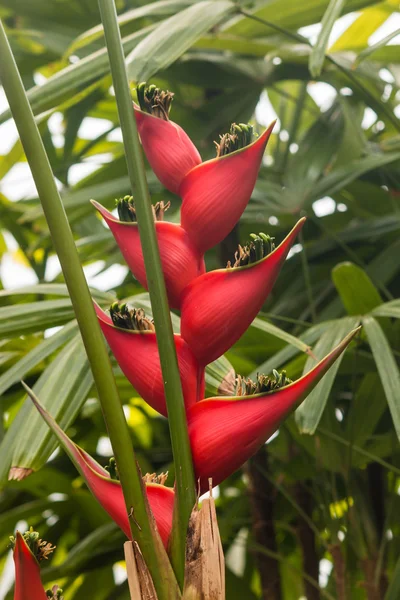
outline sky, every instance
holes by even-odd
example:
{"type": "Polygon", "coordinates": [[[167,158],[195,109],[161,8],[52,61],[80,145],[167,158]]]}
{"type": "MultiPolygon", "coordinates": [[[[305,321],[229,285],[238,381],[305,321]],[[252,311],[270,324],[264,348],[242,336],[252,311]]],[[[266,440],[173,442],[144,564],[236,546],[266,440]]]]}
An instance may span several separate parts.
{"type": "MultiPolygon", "coordinates": [[[[4,232],[8,249],[1,259],[1,275],[4,287],[10,289],[36,283],[37,279],[32,270],[21,262],[16,252],[18,247],[13,237],[8,232],[4,232]]],[[[16,164],[0,183],[0,190],[11,202],[35,195],[35,188],[27,163],[16,164]]],[[[84,268],[89,285],[104,290],[117,286],[127,274],[127,268],[121,265],[115,265],[103,273],[97,274],[103,265],[100,261],[84,268]]],[[[336,92],[330,85],[321,82],[309,83],[308,91],[321,110],[328,110],[335,98],[336,92]]],[[[245,534],[242,530],[227,556],[227,561],[239,576],[245,550],[245,534]]],[[[92,139],[108,129],[111,124],[107,121],[90,118],[85,118],[79,131],[81,138],[92,139]]],[[[6,154],[16,141],[17,137],[16,127],[11,120],[0,126],[0,156],[6,154]]],[[[400,28],[400,13],[393,13],[387,20],[369,39],[369,45],[378,42],[391,33],[400,28]]],[[[256,109],[257,120],[262,124],[267,125],[277,117],[265,91],[256,109]]],[[[73,185],[99,167],[95,161],[89,160],[84,163],[73,167],[70,172],[70,181],[73,185]]],[[[351,13],[339,19],[334,25],[329,42],[331,46],[357,17],[359,13],[351,13]]],[[[62,117],[60,113],[54,113],[49,120],[49,126],[55,145],[63,146],[62,117]]],[[[3,600],[13,580],[12,560],[10,555],[6,569],[0,581],[0,600],[3,600]]],[[[330,198],[321,198],[313,206],[318,217],[334,211],[336,207],[335,202],[330,198]]],[[[46,275],[46,280],[52,280],[60,271],[59,260],[55,256],[50,259],[46,275]]],[[[299,33],[309,38],[314,43],[321,27],[317,24],[300,29],[299,33]]],[[[326,585],[332,565],[325,559],[320,566],[320,586],[326,585]]],[[[363,127],[368,127],[373,124],[377,117],[373,111],[367,108],[364,115],[363,127]]],[[[126,577],[124,569],[116,564],[114,573],[116,581],[123,581],[126,577]]],[[[8,106],[4,92],[0,87],[0,113],[8,106]]],[[[113,139],[122,139],[120,129],[111,134],[113,139]]],[[[390,44],[400,44],[400,34],[391,40],[390,44]]],[[[108,452],[108,438],[104,438],[104,453],[108,452]]],[[[43,80],[39,74],[36,80],[37,85],[43,80]]],[[[20,522],[19,527],[23,529],[27,525],[20,522]]],[[[281,130],[280,134],[284,140],[285,132],[281,130]]],[[[387,71],[389,84],[391,74],[387,71]]]]}

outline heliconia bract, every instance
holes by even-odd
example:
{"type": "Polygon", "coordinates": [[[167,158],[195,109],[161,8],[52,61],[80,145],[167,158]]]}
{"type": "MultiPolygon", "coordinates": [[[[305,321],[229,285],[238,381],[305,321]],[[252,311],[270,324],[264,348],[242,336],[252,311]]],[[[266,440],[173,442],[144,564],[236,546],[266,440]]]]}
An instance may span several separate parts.
{"type": "Polygon", "coordinates": [[[201,163],[201,157],[196,147],[182,128],[172,121],[159,118],[140,110],[138,106],[134,105],[136,121],[141,141],[144,151],[152,169],[162,184],[173,193],[178,194],[181,183],[186,174],[197,165],[201,163]]]}
{"type": "MultiPolygon", "coordinates": [[[[169,302],[170,308],[180,308],[181,296],[184,289],[193,279],[205,272],[203,257],[191,241],[186,231],[177,224],[161,221],[156,221],[155,225],[161,260],[169,302]]],[[[147,288],[147,281],[140,238],[137,223],[121,221],[115,217],[110,212],[97,202],[92,200],[92,203],[102,216],[110,228],[125,260],[133,274],[143,287],[147,288]]]]}
{"type": "MultiPolygon", "coordinates": [[[[163,415],[167,417],[164,388],[156,336],[155,332],[147,331],[136,331],[124,329],[115,326],[110,318],[98,305],[94,303],[99,322],[105,337],[122,371],[136,390],[149,405],[163,415]]],[[[191,349],[179,334],[175,334],[174,338],[182,384],[186,409],[203,396],[204,390],[204,378],[200,373],[199,365],[191,349]]]]}
{"type": "Polygon", "coordinates": [[[215,270],[198,277],[185,289],[182,299],[181,326],[181,335],[190,347],[201,364],[206,365],[219,357],[235,343],[247,329],[260,310],[272,288],[297,234],[305,222],[304,218],[299,220],[293,229],[277,248],[264,258],[252,264],[242,267],[215,270]]]}
{"type": "MultiPolygon", "coordinates": [[[[90,456],[87,452],[75,445],[33,395],[28,391],[33,402],[37,409],[59,441],[61,445],[69,456],[77,469],[81,474],[90,490],[99,503],[121,529],[130,540],[131,538],[131,531],[122,490],[119,481],[110,478],[109,473],[90,456]]],[[[151,510],[154,516],[158,531],[166,548],[172,528],[172,519],[174,500],[174,490],[158,483],[145,483],[144,485],[151,510]]]]}
{"type": "Polygon", "coordinates": [[[190,171],[183,180],[178,193],[182,197],[181,220],[181,225],[189,234],[192,241],[202,254],[223,240],[234,227],[247,205],[255,185],[260,165],[265,148],[275,123],[272,123],[264,133],[252,143],[232,153],[212,159],[201,164],[190,171]]]}
{"type": "Polygon", "coordinates": [[[48,600],[40,576],[40,566],[21,534],[17,530],[15,538],[15,545],[13,555],[15,566],[15,579],[14,600],[48,600]]]}
{"type": "Polygon", "coordinates": [[[359,330],[358,328],[347,335],[338,346],[306,374],[293,383],[271,392],[249,396],[211,398],[200,401],[188,411],[188,425],[196,478],[200,483],[202,493],[208,489],[208,479],[212,478],[213,485],[217,485],[234,472],[261,447],[264,442],[274,433],[281,423],[306,397],[318,383],[330,367],[345,349],[359,330]]]}

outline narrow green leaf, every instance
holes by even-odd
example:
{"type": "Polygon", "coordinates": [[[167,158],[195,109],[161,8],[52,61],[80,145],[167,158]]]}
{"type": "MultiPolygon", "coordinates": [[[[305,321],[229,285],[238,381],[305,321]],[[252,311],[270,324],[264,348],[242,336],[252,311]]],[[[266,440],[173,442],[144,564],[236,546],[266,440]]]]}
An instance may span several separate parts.
{"type": "Polygon", "coordinates": [[[345,0],[330,0],[328,7],[322,19],[322,26],[316,42],[311,52],[309,59],[309,69],[313,78],[317,78],[321,73],[325,57],[325,53],[328,45],[329,38],[333,25],[340,15],[345,4],[345,0]]]}
{"type": "Polygon", "coordinates": [[[374,316],[385,317],[400,318],[400,300],[396,300],[382,304],[373,310],[371,314],[374,316]]]}
{"type": "MultiPolygon", "coordinates": [[[[0,298],[5,298],[16,295],[31,295],[29,294],[38,295],[45,295],[64,296],[69,298],[68,290],[65,284],[49,283],[41,283],[39,284],[35,284],[18,288],[13,288],[0,291],[0,298]]],[[[115,299],[112,294],[98,290],[94,288],[90,288],[90,292],[95,299],[99,301],[110,302],[115,299]]]]}
{"type": "Polygon", "coordinates": [[[43,360],[49,356],[72,338],[76,333],[77,329],[77,325],[76,321],[72,321],[55,334],[41,342],[21,359],[4,372],[0,377],[0,396],[10,387],[19,381],[24,377],[43,360]]]}
{"type": "MultiPolygon", "coordinates": [[[[107,52],[104,48],[89,55],[77,62],[59,71],[47,79],[42,85],[31,88],[27,93],[28,98],[35,115],[56,106],[79,90],[84,86],[103,76],[109,72],[109,64],[107,52]]],[[[156,25],[152,25],[136,32],[122,40],[124,51],[126,53],[130,52],[156,25]]],[[[8,108],[0,114],[0,124],[7,120],[12,116],[8,108]]]]}
{"type": "Polygon", "coordinates": [[[206,0],[195,4],[164,21],[142,41],[136,47],[129,55],[126,61],[127,65],[128,77],[136,81],[146,80],[162,69],[166,68],[181,56],[187,50],[203,35],[222,20],[234,8],[234,4],[228,0],[206,0]]]}
{"type": "Polygon", "coordinates": [[[400,159],[400,152],[392,152],[394,153],[377,154],[371,154],[363,158],[354,160],[343,166],[333,170],[316,183],[312,191],[312,200],[317,199],[328,195],[332,196],[336,192],[341,190],[350,183],[357,179],[365,173],[374,169],[384,166],[400,159]]]}
{"type": "Polygon", "coordinates": [[[388,341],[379,323],[371,316],[367,316],[362,319],[365,332],[372,351],[385,393],[397,435],[400,440],[400,373],[388,341]]]}
{"type": "Polygon", "coordinates": [[[332,278],[336,288],[340,296],[346,311],[350,315],[363,315],[369,313],[376,307],[382,304],[382,299],[378,291],[364,270],[350,262],[345,262],[337,265],[332,272],[332,278]]]}
{"type": "Polygon", "coordinates": [[[384,38],[378,42],[369,46],[362,51],[357,57],[355,63],[357,66],[364,60],[376,51],[384,47],[394,38],[400,34],[400,28],[389,34],[384,38]]]}
{"type": "MultiPolygon", "coordinates": [[[[45,369],[33,388],[36,394],[40,394],[44,406],[54,417],[63,429],[67,428],[74,420],[93,384],[93,379],[80,335],[76,335],[58,355],[54,361],[45,369]]],[[[21,477],[26,476],[31,470],[35,471],[42,467],[57,446],[57,442],[46,424],[33,406],[30,400],[26,399],[21,409],[7,431],[0,448],[0,454],[2,458],[0,465],[0,482],[4,482],[7,478],[10,468],[22,468],[21,477]]],[[[14,473],[14,477],[18,479],[18,473],[14,473]]]]}
{"type": "MultiPolygon", "coordinates": [[[[182,8],[191,4],[191,0],[162,0],[146,4],[122,13],[118,18],[118,22],[121,29],[126,26],[134,24],[134,22],[144,17],[155,16],[168,16],[177,12],[182,8]]],[[[84,47],[103,37],[104,31],[102,25],[97,25],[77,37],[70,46],[66,52],[66,56],[73,54],[84,47]]]]}
{"type": "Polygon", "coordinates": [[[57,300],[35,302],[24,304],[18,304],[0,308],[0,339],[12,336],[17,336],[42,330],[66,323],[74,317],[74,313],[69,299],[57,300]]]}
{"type": "MultiPolygon", "coordinates": [[[[271,357],[266,361],[258,366],[250,375],[252,379],[256,378],[258,372],[267,374],[272,373],[272,370],[279,368],[288,362],[298,354],[299,349],[290,345],[288,345],[271,357]]],[[[301,334],[300,338],[305,344],[310,345],[316,342],[321,334],[322,334],[332,326],[336,321],[331,322],[327,322],[319,324],[309,329],[302,334],[301,334]]]]}
{"type": "Polygon", "coordinates": [[[303,352],[310,354],[310,347],[300,339],[292,335],[271,323],[260,318],[256,318],[252,323],[252,327],[259,330],[269,334],[284,341],[298,349],[303,352]]]}
{"type": "MultiPolygon", "coordinates": [[[[295,412],[295,419],[301,433],[310,434],[314,434],[322,415],[329,397],[335,378],[343,358],[343,353],[302,404],[295,412]]],[[[313,350],[318,360],[320,360],[334,347],[339,343],[348,332],[359,325],[359,319],[355,317],[345,317],[329,327],[322,336],[313,350]]],[[[307,373],[315,364],[315,360],[310,357],[306,362],[303,373],[307,373]]]]}

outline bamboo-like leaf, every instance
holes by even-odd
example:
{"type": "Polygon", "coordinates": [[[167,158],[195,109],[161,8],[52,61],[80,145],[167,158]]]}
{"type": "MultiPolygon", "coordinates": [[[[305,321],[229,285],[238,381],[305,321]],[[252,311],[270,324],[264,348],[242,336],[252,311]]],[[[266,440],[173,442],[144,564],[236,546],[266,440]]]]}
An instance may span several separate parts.
{"type": "Polygon", "coordinates": [[[69,323],[58,332],[40,343],[22,358],[5,371],[0,377],[0,396],[10,387],[19,381],[24,377],[43,360],[49,356],[72,338],[76,334],[77,328],[76,320],[69,323]]]}
{"type": "Polygon", "coordinates": [[[332,30],[333,25],[340,15],[345,4],[345,0],[331,0],[322,19],[322,26],[316,42],[311,52],[309,59],[309,69],[312,77],[317,78],[321,73],[324,64],[325,54],[328,44],[329,37],[332,30]]]}
{"type": "Polygon", "coordinates": [[[358,55],[354,64],[358,65],[376,51],[382,48],[388,44],[391,40],[400,34],[400,28],[399,28],[388,35],[380,41],[367,47],[358,55]]]}
{"type": "MultiPolygon", "coordinates": [[[[341,355],[325,376],[310,394],[299,408],[295,411],[295,419],[301,433],[310,434],[314,434],[324,410],[343,356],[341,355]]],[[[339,343],[349,330],[353,329],[359,325],[359,319],[355,317],[345,317],[330,327],[321,337],[313,351],[319,361],[328,352],[339,343]]],[[[304,373],[307,373],[315,364],[315,360],[309,357],[304,368],[304,373]]]]}
{"type": "Polygon", "coordinates": [[[137,46],[126,59],[127,64],[128,76],[135,81],[146,80],[162,69],[173,63],[203,35],[220,22],[234,8],[234,4],[228,0],[206,0],[195,4],[164,21],[137,46]]]}
{"type": "MultiPolygon", "coordinates": [[[[93,53],[87,56],[78,62],[68,66],[49,77],[43,85],[33,87],[27,93],[33,112],[37,114],[54,107],[77,91],[83,86],[90,83],[95,79],[103,76],[109,72],[109,63],[106,49],[104,48],[93,53]]],[[[126,53],[130,52],[156,25],[152,25],[132,34],[122,40],[124,51],[126,53]]],[[[7,109],[0,114],[0,125],[11,117],[10,109],[7,109]]]]}
{"type": "Polygon", "coordinates": [[[253,322],[251,326],[260,331],[262,331],[284,341],[305,353],[308,354],[310,353],[310,347],[300,339],[290,334],[284,330],[278,327],[267,321],[260,318],[256,318],[253,322]]]}
{"type": "MultiPolygon", "coordinates": [[[[53,362],[45,369],[33,388],[35,393],[39,394],[47,410],[51,412],[65,430],[75,418],[93,384],[93,380],[81,339],[78,335],[61,351],[53,362]]],[[[2,459],[0,466],[0,482],[5,482],[11,468],[13,478],[22,478],[31,472],[39,469],[44,464],[56,447],[57,443],[46,425],[31,403],[27,398],[7,431],[0,448],[2,459]]]]}
{"type": "MultiPolygon", "coordinates": [[[[304,26],[319,22],[323,16],[328,4],[328,0],[305,0],[300,3],[290,1],[274,0],[266,2],[257,3],[256,8],[252,13],[259,18],[266,20],[285,28],[290,29],[297,29],[304,26]]],[[[246,37],[254,37],[266,35],[264,24],[244,18],[234,20],[226,25],[226,30],[233,34],[242,35],[246,37]]],[[[347,0],[344,6],[343,13],[360,10],[370,5],[375,4],[377,0],[347,0]]],[[[271,34],[275,33],[271,30],[271,34]]]]}
{"type": "Polygon", "coordinates": [[[58,325],[62,325],[73,318],[74,314],[70,300],[63,299],[61,300],[52,300],[35,302],[24,304],[18,304],[0,308],[0,339],[12,336],[17,336],[43,330],[58,325]]]}
{"type": "Polygon", "coordinates": [[[312,191],[312,198],[317,199],[328,195],[332,195],[346,186],[365,173],[374,169],[384,166],[400,159],[400,153],[397,152],[382,154],[371,154],[363,158],[355,160],[343,166],[333,170],[316,183],[312,191]]]}
{"type": "Polygon", "coordinates": [[[387,339],[381,327],[374,317],[370,316],[365,316],[362,321],[366,335],[372,351],[385,393],[397,435],[400,440],[400,372],[387,339]]]}
{"type": "MultiPolygon", "coordinates": [[[[160,0],[133,9],[119,15],[118,22],[121,29],[125,27],[133,24],[138,20],[144,17],[153,17],[173,15],[184,7],[192,4],[191,0],[160,0]]],[[[70,56],[86,46],[103,37],[104,33],[102,25],[97,25],[77,37],[70,46],[66,52],[66,56],[70,56]]]]}
{"type": "Polygon", "coordinates": [[[370,312],[373,316],[384,317],[400,318],[400,300],[396,300],[382,304],[370,312]]]}
{"type": "MultiPolygon", "coordinates": [[[[267,374],[272,373],[272,370],[280,368],[298,354],[299,349],[293,346],[288,345],[275,354],[266,361],[258,366],[250,375],[250,378],[254,379],[257,377],[257,373],[263,373],[267,374]]],[[[331,322],[325,322],[314,326],[301,334],[300,339],[308,346],[316,342],[320,336],[338,321],[333,321],[331,322]]]]}
{"type": "Polygon", "coordinates": [[[364,270],[350,262],[338,264],[332,271],[332,278],[346,310],[349,315],[363,315],[370,312],[376,307],[383,303],[378,291],[364,270]]]}
{"type": "MultiPolygon", "coordinates": [[[[69,297],[68,289],[64,283],[40,283],[22,287],[9,289],[0,291],[0,298],[4,298],[16,295],[43,295],[69,297]]],[[[100,302],[111,302],[115,299],[110,293],[101,291],[94,288],[89,288],[93,297],[100,302]]]]}

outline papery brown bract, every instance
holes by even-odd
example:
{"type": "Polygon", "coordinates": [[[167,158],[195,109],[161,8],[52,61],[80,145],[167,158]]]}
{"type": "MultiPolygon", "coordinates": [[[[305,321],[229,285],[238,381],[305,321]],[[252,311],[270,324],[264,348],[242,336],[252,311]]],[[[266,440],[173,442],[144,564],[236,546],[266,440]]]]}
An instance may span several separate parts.
{"type": "Polygon", "coordinates": [[[202,254],[223,240],[231,231],[239,219],[247,205],[255,185],[260,165],[265,148],[275,123],[273,123],[259,138],[249,145],[230,154],[207,161],[199,165],[190,171],[183,180],[178,193],[182,197],[181,220],[181,225],[189,234],[192,241],[202,254]]]}
{"type": "Polygon", "coordinates": [[[274,251],[258,262],[242,267],[215,270],[202,275],[189,284],[183,293],[181,319],[181,335],[193,351],[200,364],[205,365],[217,359],[233,345],[247,329],[260,310],[272,288],[297,234],[306,220],[302,218],[278,247],[274,251]]]}
{"type": "Polygon", "coordinates": [[[200,401],[188,411],[188,423],[196,480],[200,480],[201,494],[207,490],[209,478],[212,478],[213,485],[217,485],[233,473],[260,448],[265,441],[275,432],[281,423],[309,394],[348,345],[359,330],[358,328],[350,333],[337,347],[305,375],[290,385],[267,393],[250,396],[211,398],[200,401]]]}
{"type": "Polygon", "coordinates": [[[48,600],[40,577],[40,568],[39,564],[29,548],[22,535],[17,530],[16,534],[15,547],[13,552],[13,556],[15,565],[15,579],[14,600],[48,600]]]}
{"type": "MultiPolygon", "coordinates": [[[[180,308],[181,296],[184,289],[191,281],[205,271],[204,260],[191,241],[186,231],[177,224],[161,221],[155,223],[156,232],[169,303],[171,308],[180,308]]],[[[125,260],[132,273],[142,286],[148,289],[143,256],[138,227],[137,223],[120,221],[96,201],[91,202],[102,216],[110,228],[125,260]]]]}
{"type": "MultiPolygon", "coordinates": [[[[147,331],[137,331],[120,329],[114,326],[111,319],[99,306],[95,304],[96,313],[102,330],[111,349],[122,371],[136,390],[151,407],[165,416],[167,416],[164,387],[156,336],[155,332],[147,331]]],[[[191,349],[179,334],[175,334],[174,338],[186,409],[203,396],[204,392],[204,378],[199,375],[199,365],[191,349]]]]}
{"type": "Polygon", "coordinates": [[[178,194],[181,183],[186,174],[197,165],[201,163],[201,156],[189,137],[181,127],[172,121],[159,118],[142,111],[135,104],[134,106],[137,126],[144,151],[152,169],[162,184],[173,193],[178,194]]]}

